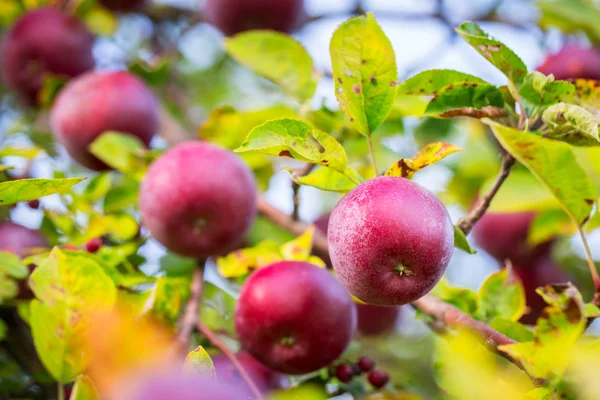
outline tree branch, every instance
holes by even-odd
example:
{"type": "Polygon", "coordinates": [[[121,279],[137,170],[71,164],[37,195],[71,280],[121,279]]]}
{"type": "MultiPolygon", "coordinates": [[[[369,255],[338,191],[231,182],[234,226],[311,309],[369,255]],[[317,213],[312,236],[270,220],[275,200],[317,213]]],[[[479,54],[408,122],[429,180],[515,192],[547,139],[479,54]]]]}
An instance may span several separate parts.
{"type": "Polygon", "coordinates": [[[257,400],[262,400],[263,398],[261,393],[257,386],[244,367],[239,361],[236,356],[214,332],[200,321],[197,321],[197,330],[209,340],[209,342],[222,352],[232,363],[248,386],[257,400]]]}
{"type": "Polygon", "coordinates": [[[509,153],[505,153],[502,163],[500,171],[489,192],[479,199],[479,200],[475,206],[467,216],[460,219],[457,224],[458,228],[462,230],[466,236],[468,235],[477,221],[485,214],[492,200],[499,190],[502,185],[509,175],[511,169],[515,162],[515,159],[509,153]]]}
{"type": "Polygon", "coordinates": [[[203,292],[204,272],[206,260],[202,260],[194,271],[191,282],[190,289],[190,295],[183,314],[179,322],[179,331],[177,337],[177,339],[186,354],[189,348],[190,337],[193,332],[198,321],[199,313],[203,292]]]}

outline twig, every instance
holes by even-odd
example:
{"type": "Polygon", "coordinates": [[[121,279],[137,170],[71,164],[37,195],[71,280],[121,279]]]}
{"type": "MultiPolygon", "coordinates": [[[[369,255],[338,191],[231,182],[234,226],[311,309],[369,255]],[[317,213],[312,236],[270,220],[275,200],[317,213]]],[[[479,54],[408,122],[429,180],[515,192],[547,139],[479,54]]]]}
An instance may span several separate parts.
{"type": "Polygon", "coordinates": [[[223,353],[232,363],[253,393],[257,400],[262,400],[263,398],[261,393],[254,381],[249,375],[243,365],[239,361],[235,355],[214,332],[200,321],[197,321],[197,330],[206,337],[208,341],[223,353]]]}
{"type": "Polygon", "coordinates": [[[489,192],[480,198],[476,205],[467,216],[460,219],[457,224],[458,228],[462,230],[467,236],[475,224],[484,214],[489,207],[492,200],[502,185],[509,175],[511,169],[515,162],[515,159],[509,153],[505,153],[502,163],[500,171],[492,187],[489,192]]]}
{"type": "Polygon", "coordinates": [[[600,293],[600,280],[589,246],[582,228],[578,225],[578,231],[580,235],[581,239],[583,243],[584,249],[588,263],[589,269],[592,276],[595,289],[596,293],[600,293]]]}
{"type": "MultiPolygon", "coordinates": [[[[299,194],[300,184],[293,180],[292,179],[293,203],[293,210],[292,217],[294,221],[299,221],[299,209],[300,203],[299,194]]],[[[309,163],[305,167],[294,172],[294,175],[300,177],[307,175],[315,168],[315,164],[309,163]]]]}
{"type": "Polygon", "coordinates": [[[194,271],[190,287],[190,295],[183,314],[179,322],[179,328],[177,338],[184,352],[188,351],[190,341],[190,337],[194,330],[198,319],[201,301],[202,300],[204,276],[205,260],[202,260],[194,271]]]}

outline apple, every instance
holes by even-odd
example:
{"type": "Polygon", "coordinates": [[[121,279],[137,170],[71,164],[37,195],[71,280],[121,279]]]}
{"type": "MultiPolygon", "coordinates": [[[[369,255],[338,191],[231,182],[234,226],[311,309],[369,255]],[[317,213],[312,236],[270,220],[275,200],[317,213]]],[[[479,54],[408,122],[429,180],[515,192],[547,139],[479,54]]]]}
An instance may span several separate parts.
{"type": "Polygon", "coordinates": [[[356,187],[340,200],[331,214],[328,230],[328,240],[332,264],[341,282],[352,295],[369,304],[394,306],[409,303],[428,293],[442,277],[453,252],[454,238],[452,221],[445,207],[434,194],[408,179],[385,176],[367,181],[356,187]]]}
{"type": "Polygon", "coordinates": [[[342,286],[328,270],[320,268],[307,262],[293,261],[281,261],[259,269],[252,273],[243,286],[235,311],[235,326],[241,345],[258,360],[273,370],[289,374],[305,374],[315,371],[328,365],[340,356],[349,344],[356,326],[356,313],[354,303],[342,286]]]}
{"type": "Polygon", "coordinates": [[[556,79],[564,80],[581,78],[586,79],[600,80],[600,51],[594,48],[590,48],[575,44],[568,44],[556,53],[549,55],[537,69],[546,75],[553,74],[556,79]]]}
{"type": "Polygon", "coordinates": [[[147,147],[158,128],[158,104],[153,94],[139,78],[125,71],[114,72],[89,72],[73,80],[59,93],[51,110],[50,119],[52,131],[73,159],[89,169],[98,170],[108,169],[108,167],[89,152],[88,147],[98,136],[107,131],[115,131],[138,137],[147,147]]]}
{"type": "Polygon", "coordinates": [[[143,223],[154,238],[172,252],[185,256],[199,259],[227,253],[239,246],[254,220],[257,212],[257,196],[254,176],[244,162],[234,153],[206,142],[190,141],[174,147],[162,155],[152,163],[141,185],[139,203],[143,223]]]}
{"type": "Polygon", "coordinates": [[[207,0],[205,4],[204,10],[207,21],[222,31],[225,35],[232,35],[244,31],[255,29],[266,29],[284,32],[291,32],[298,24],[301,18],[304,14],[304,0],[207,0]]]}
{"type": "Polygon", "coordinates": [[[0,251],[7,251],[18,255],[21,257],[25,257],[31,255],[35,249],[43,248],[47,248],[49,245],[47,241],[39,231],[30,229],[18,224],[10,222],[0,222],[0,251]]]}
{"type": "Polygon", "coordinates": [[[74,77],[94,68],[92,49],[94,42],[94,37],[79,20],[72,16],[61,13],[58,9],[47,7],[42,7],[30,11],[22,15],[6,33],[0,51],[0,71],[4,80],[9,88],[15,92],[25,103],[32,106],[38,104],[38,95],[43,83],[44,75],[48,73],[68,77],[74,77]]]}
{"type": "MultiPolygon", "coordinates": [[[[236,357],[246,371],[250,376],[258,388],[262,393],[266,393],[272,390],[287,387],[287,379],[284,375],[270,369],[258,361],[249,353],[244,351],[236,353],[236,357]]],[[[218,380],[251,393],[247,385],[230,359],[223,354],[212,357],[218,380]]]]}
{"type": "Polygon", "coordinates": [[[358,322],[357,329],[360,334],[364,336],[378,336],[393,332],[401,313],[401,307],[395,306],[381,306],[357,303],[356,303],[358,322]]]}

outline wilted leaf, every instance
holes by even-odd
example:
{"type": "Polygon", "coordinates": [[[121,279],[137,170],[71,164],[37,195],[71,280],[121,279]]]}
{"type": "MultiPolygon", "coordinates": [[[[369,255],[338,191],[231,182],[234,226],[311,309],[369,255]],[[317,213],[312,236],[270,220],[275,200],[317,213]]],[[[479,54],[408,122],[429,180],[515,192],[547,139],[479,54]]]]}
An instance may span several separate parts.
{"type": "Polygon", "coordinates": [[[495,318],[500,318],[513,321],[517,321],[523,314],[526,308],[525,293],[521,282],[514,277],[507,268],[492,274],[491,274],[481,286],[478,293],[478,317],[482,320],[489,322],[495,318]]]}
{"type": "Polygon", "coordinates": [[[138,156],[147,149],[140,139],[132,135],[110,131],[104,133],[97,138],[90,144],[89,149],[92,154],[109,166],[122,172],[140,175],[143,174],[147,166],[145,162],[138,156]]]}
{"type": "Polygon", "coordinates": [[[343,147],[336,139],[322,131],[313,128],[309,125],[301,121],[290,119],[281,119],[267,122],[252,129],[241,146],[233,151],[241,153],[249,151],[255,151],[270,155],[291,157],[301,161],[316,163],[327,166],[340,172],[345,172],[347,164],[347,157],[343,147]]]}
{"type": "Polygon", "coordinates": [[[347,175],[356,176],[356,172],[350,170],[345,174],[343,174],[330,168],[320,167],[308,174],[309,175],[299,176],[295,175],[293,170],[286,168],[292,175],[292,180],[297,183],[303,185],[315,187],[322,190],[328,191],[345,193],[357,186],[356,182],[350,179],[347,175]]]}
{"type": "Polygon", "coordinates": [[[9,276],[16,279],[23,279],[28,276],[29,271],[26,265],[22,261],[19,255],[12,253],[0,250],[0,271],[4,272],[9,276]]]}
{"type": "Polygon", "coordinates": [[[225,44],[226,51],[237,61],[255,72],[279,85],[286,91],[297,98],[300,102],[304,102],[312,97],[316,89],[317,77],[311,57],[301,44],[289,36],[278,32],[263,30],[254,30],[238,34],[231,38],[226,39],[225,44]]]}
{"type": "Polygon", "coordinates": [[[469,83],[488,84],[483,80],[475,76],[461,72],[452,70],[439,70],[435,69],[421,72],[400,84],[397,90],[397,95],[416,95],[420,96],[427,95],[436,95],[441,90],[451,85],[458,84],[469,83]]]}
{"type": "Polygon", "coordinates": [[[93,383],[90,378],[86,375],[81,375],[76,380],[70,395],[69,400],[100,400],[100,396],[93,383]]]}
{"type": "Polygon", "coordinates": [[[198,346],[192,351],[188,354],[184,362],[185,370],[196,373],[211,377],[216,380],[216,373],[215,369],[214,364],[208,353],[206,351],[202,346],[198,346]]]}
{"type": "Polygon", "coordinates": [[[527,73],[527,68],[521,59],[510,49],[504,44],[492,38],[486,33],[474,22],[468,21],[461,24],[456,30],[460,36],[485,58],[502,72],[516,85],[520,84],[524,80],[527,73]]]}
{"type": "Polygon", "coordinates": [[[370,135],[384,122],[391,109],[395,97],[398,78],[395,55],[391,43],[379,26],[372,14],[349,19],[338,27],[334,33],[330,43],[330,47],[336,96],[341,108],[354,128],[364,135],[370,135]]]}
{"type": "Polygon", "coordinates": [[[464,233],[461,229],[456,226],[454,226],[454,245],[455,247],[464,251],[470,254],[475,254],[478,252],[472,248],[468,242],[468,241],[464,233]]]}
{"type": "Polygon", "coordinates": [[[585,146],[595,146],[600,145],[600,140],[598,136],[598,123],[592,114],[585,109],[575,105],[563,103],[558,103],[546,109],[542,116],[543,121],[549,126],[551,130],[543,136],[553,139],[560,140],[574,145],[585,146]]]}
{"type": "Polygon", "coordinates": [[[86,178],[65,178],[63,179],[22,179],[4,182],[0,182],[0,205],[10,205],[20,202],[34,200],[52,194],[68,190],[74,185],[84,180],[86,178]]]}
{"type": "Polygon", "coordinates": [[[30,278],[30,285],[37,299],[31,302],[31,326],[36,349],[43,363],[54,378],[63,383],[70,382],[86,368],[90,360],[90,354],[83,349],[84,333],[92,312],[111,309],[116,299],[116,289],[111,279],[106,275],[98,264],[90,259],[78,258],[76,262],[68,255],[55,248],[50,254],[33,272],[30,278]]]}
{"type": "Polygon", "coordinates": [[[427,145],[423,148],[412,158],[404,158],[393,164],[384,175],[389,176],[396,176],[410,179],[415,173],[424,168],[441,160],[449,155],[462,150],[461,148],[450,143],[436,142],[427,145]]]}
{"type": "Polygon", "coordinates": [[[574,92],[572,92],[570,96],[565,96],[562,100],[567,103],[573,103],[587,108],[591,111],[597,110],[600,106],[600,82],[595,80],[577,79],[572,84],[574,87],[574,92]]]}
{"type": "Polygon", "coordinates": [[[504,148],[531,171],[535,176],[549,188],[576,223],[581,225],[588,219],[597,195],[594,187],[589,178],[578,163],[569,145],[564,143],[543,138],[500,125],[490,120],[486,120],[485,123],[491,127],[496,137],[504,148]]]}

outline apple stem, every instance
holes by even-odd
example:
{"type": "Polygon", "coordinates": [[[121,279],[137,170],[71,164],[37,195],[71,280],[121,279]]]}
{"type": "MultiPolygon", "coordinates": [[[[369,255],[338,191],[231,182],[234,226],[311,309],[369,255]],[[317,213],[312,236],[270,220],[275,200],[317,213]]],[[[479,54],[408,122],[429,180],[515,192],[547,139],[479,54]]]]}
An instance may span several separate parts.
{"type": "Polygon", "coordinates": [[[196,322],[198,318],[203,292],[204,272],[206,260],[201,260],[198,265],[193,274],[190,287],[190,296],[185,307],[184,313],[179,322],[179,331],[177,337],[183,352],[188,353],[190,341],[190,337],[194,330],[196,322]]]}
{"type": "Polygon", "coordinates": [[[210,343],[218,349],[230,360],[253,393],[254,397],[258,400],[263,400],[261,392],[253,380],[239,361],[236,356],[218,336],[207,326],[200,321],[197,321],[197,330],[206,337],[210,343]]]}
{"type": "Polygon", "coordinates": [[[600,293],[600,278],[597,271],[587,240],[583,231],[582,227],[578,225],[577,229],[580,235],[584,248],[585,253],[588,264],[593,281],[596,293],[600,293]]]}
{"type": "Polygon", "coordinates": [[[367,135],[367,142],[368,142],[371,164],[375,172],[375,176],[379,176],[379,170],[378,170],[375,156],[374,147],[371,135],[367,135]]]}

